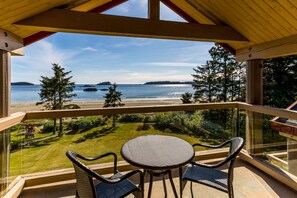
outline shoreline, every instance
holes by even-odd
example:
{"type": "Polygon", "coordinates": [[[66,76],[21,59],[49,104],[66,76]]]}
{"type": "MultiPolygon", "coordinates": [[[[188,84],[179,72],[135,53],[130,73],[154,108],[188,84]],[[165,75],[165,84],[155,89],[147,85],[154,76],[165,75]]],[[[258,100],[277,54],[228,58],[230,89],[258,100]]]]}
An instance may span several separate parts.
{"type": "MultiPolygon", "coordinates": [[[[136,99],[123,99],[122,101],[125,105],[126,106],[141,106],[162,105],[167,105],[180,104],[182,103],[180,99],[181,98],[148,98],[150,99],[145,98],[141,99],[142,98],[136,99]]],[[[18,102],[16,103],[11,103],[11,106],[10,113],[22,112],[33,111],[40,111],[44,110],[44,109],[43,105],[40,105],[36,106],[36,102],[18,102]]],[[[81,109],[96,108],[102,108],[104,103],[104,100],[84,100],[80,101],[72,101],[71,104],[75,104],[79,105],[81,109]]]]}

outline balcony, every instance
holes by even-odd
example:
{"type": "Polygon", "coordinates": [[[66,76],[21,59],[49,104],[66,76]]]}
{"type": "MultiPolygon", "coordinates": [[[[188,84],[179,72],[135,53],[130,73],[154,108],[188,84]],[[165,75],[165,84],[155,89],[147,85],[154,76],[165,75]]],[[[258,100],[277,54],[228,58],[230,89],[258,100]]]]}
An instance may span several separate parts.
{"type": "MultiPolygon", "coordinates": [[[[257,196],[274,197],[292,197],[296,194],[297,180],[295,175],[288,173],[286,169],[270,160],[269,156],[279,156],[275,153],[287,153],[286,144],[283,139],[273,143],[270,138],[264,138],[264,140],[257,139],[258,145],[254,141],[248,140],[255,132],[259,132],[259,128],[250,128],[246,134],[241,134],[239,127],[235,127],[236,129],[224,138],[229,138],[235,135],[245,137],[247,141],[245,148],[240,154],[236,163],[234,185],[235,197],[253,197],[257,196]]],[[[237,115],[236,124],[240,115],[245,118],[251,113],[258,115],[272,116],[276,116],[293,119],[297,119],[297,113],[289,110],[280,109],[254,105],[243,103],[210,103],[208,104],[172,105],[151,106],[143,107],[130,107],[94,109],[44,111],[21,113],[16,113],[6,118],[0,120],[1,131],[11,127],[27,120],[31,120],[55,118],[71,118],[76,117],[121,114],[146,114],[150,115],[162,112],[186,112],[218,110],[223,111],[227,109],[235,111],[237,115]]],[[[26,167],[34,167],[34,163],[28,164],[23,160],[19,159],[21,163],[18,167],[14,167],[13,170],[18,170],[18,174],[14,173],[9,187],[5,197],[74,197],[75,189],[75,175],[70,163],[62,163],[60,168],[52,168],[52,170],[45,172],[46,168],[40,173],[37,168],[33,173],[28,173],[26,167]]],[[[205,160],[209,162],[214,162],[225,156],[227,151],[224,149],[218,151],[204,150],[206,151],[196,150],[195,160],[205,160]]],[[[203,197],[227,197],[227,195],[216,190],[198,184],[193,186],[194,195],[200,194],[203,197]]],[[[107,174],[112,173],[111,164],[105,162],[102,164],[89,165],[101,174],[107,174]]],[[[157,179],[154,184],[152,197],[164,196],[162,181],[157,179]]],[[[176,134],[163,130],[164,135],[175,135],[188,141],[194,143],[191,135],[187,134],[176,134]]],[[[136,168],[123,161],[119,161],[119,171],[128,171],[136,168]]],[[[184,197],[191,197],[191,192],[188,184],[184,192],[184,197]]],[[[174,173],[174,178],[175,185],[178,190],[178,174],[174,173]]],[[[168,197],[173,197],[169,183],[167,185],[168,197]]],[[[46,166],[44,157],[49,155],[43,155],[38,161],[46,166]]],[[[80,151],[79,147],[71,145],[65,147],[80,151]]],[[[261,119],[252,121],[264,123],[261,117],[253,116],[261,119]]],[[[65,151],[62,149],[58,152],[65,156],[66,161],[65,151]]],[[[99,149],[95,149],[97,153],[106,152],[99,149]]],[[[105,137],[109,137],[116,134],[109,133],[105,137]]],[[[241,126],[245,129],[245,120],[241,126]]],[[[146,132],[137,132],[142,136],[146,132]]],[[[148,183],[146,180],[145,189],[147,190],[148,183]]],[[[12,152],[12,157],[15,161],[14,153],[12,152]]],[[[278,136],[277,131],[273,135],[278,136]]],[[[27,156],[21,155],[22,159],[27,156]]],[[[24,151],[23,153],[29,154],[24,151]]]]}

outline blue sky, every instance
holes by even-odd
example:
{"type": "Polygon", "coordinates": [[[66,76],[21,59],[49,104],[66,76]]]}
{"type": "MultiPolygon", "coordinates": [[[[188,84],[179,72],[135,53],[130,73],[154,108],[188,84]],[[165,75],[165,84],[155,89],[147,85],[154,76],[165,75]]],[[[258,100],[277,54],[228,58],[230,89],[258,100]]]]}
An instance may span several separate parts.
{"type": "MultiPolygon", "coordinates": [[[[11,82],[24,81],[35,83],[39,83],[40,76],[52,76],[51,63],[57,63],[65,67],[66,71],[72,71],[73,81],[80,83],[92,84],[104,81],[109,81],[119,83],[143,83],[149,81],[169,80],[172,81],[192,81],[193,68],[198,65],[203,64],[210,59],[208,52],[214,43],[169,40],[138,38],[122,37],[62,33],[58,33],[47,38],[25,47],[25,56],[21,57],[12,57],[11,82]]],[[[112,14],[145,18],[147,15],[147,0],[129,0],[129,1],[105,13],[112,14]]],[[[184,21],[165,6],[161,4],[161,19],[163,20],[184,21]]]]}

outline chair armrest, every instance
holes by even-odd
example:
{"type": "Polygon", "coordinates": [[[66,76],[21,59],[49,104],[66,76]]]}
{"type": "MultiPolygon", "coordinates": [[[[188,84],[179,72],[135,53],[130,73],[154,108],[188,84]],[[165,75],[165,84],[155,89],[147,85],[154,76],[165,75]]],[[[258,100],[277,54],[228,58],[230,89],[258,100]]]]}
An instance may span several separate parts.
{"type": "Polygon", "coordinates": [[[113,152],[108,152],[94,157],[93,158],[87,157],[85,157],[79,154],[77,154],[77,158],[78,157],[84,160],[88,161],[92,161],[96,160],[112,155],[114,158],[114,174],[118,173],[117,172],[117,155],[113,152]]]}
{"type": "Polygon", "coordinates": [[[225,164],[226,163],[224,159],[223,161],[220,162],[215,164],[208,164],[196,162],[190,162],[190,164],[206,168],[217,168],[225,164]]]}
{"type": "Polygon", "coordinates": [[[230,141],[227,141],[223,143],[218,145],[209,145],[197,143],[192,145],[193,147],[198,146],[200,146],[210,148],[219,148],[224,146],[230,143],[230,141]]]}
{"type": "Polygon", "coordinates": [[[113,184],[118,183],[136,174],[139,174],[140,181],[140,185],[142,185],[143,181],[143,173],[139,170],[134,170],[124,175],[118,176],[120,177],[112,178],[104,178],[97,174],[96,175],[98,176],[93,175],[95,178],[101,181],[102,181],[102,177],[103,178],[103,182],[110,183],[108,184],[113,184]]]}

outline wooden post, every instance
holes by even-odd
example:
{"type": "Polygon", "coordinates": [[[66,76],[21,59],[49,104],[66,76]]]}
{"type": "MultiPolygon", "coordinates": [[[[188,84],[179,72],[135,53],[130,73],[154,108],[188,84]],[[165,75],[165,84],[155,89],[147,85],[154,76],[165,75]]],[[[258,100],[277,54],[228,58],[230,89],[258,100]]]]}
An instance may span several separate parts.
{"type": "Polygon", "coordinates": [[[148,3],[148,9],[149,19],[155,20],[159,20],[160,18],[160,1],[158,0],[149,0],[148,3]]]}
{"type": "MultiPolygon", "coordinates": [[[[247,61],[246,95],[246,102],[250,104],[263,105],[263,60],[259,59],[260,60],[251,60],[247,61]]],[[[263,114],[251,112],[247,111],[246,124],[246,150],[251,154],[261,154],[263,150],[263,114]]]]}
{"type": "MultiPolygon", "coordinates": [[[[9,116],[10,112],[9,113],[10,107],[10,53],[6,51],[0,49],[0,118],[9,116]]],[[[0,197],[4,194],[6,190],[8,185],[9,167],[10,149],[9,150],[10,139],[10,135],[8,130],[3,130],[5,131],[0,131],[0,197]]]]}
{"type": "Polygon", "coordinates": [[[297,176],[297,141],[295,139],[287,138],[287,142],[288,156],[288,172],[292,173],[293,175],[297,176]]]}

